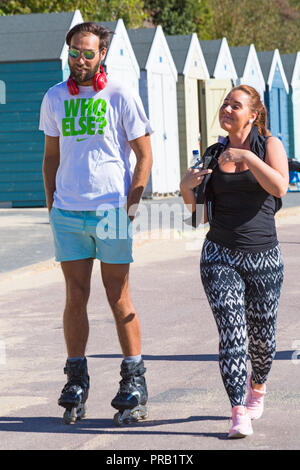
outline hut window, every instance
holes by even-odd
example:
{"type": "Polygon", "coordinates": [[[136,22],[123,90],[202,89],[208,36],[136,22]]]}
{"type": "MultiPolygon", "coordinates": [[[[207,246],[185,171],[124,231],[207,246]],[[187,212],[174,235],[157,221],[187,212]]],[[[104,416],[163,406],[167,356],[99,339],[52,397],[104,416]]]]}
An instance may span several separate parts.
{"type": "Polygon", "coordinates": [[[123,56],[124,54],[124,53],[123,49],[120,49],[120,55],[123,56]]]}
{"type": "Polygon", "coordinates": [[[198,66],[198,62],[196,61],[194,61],[194,66],[197,67],[198,66]]]}
{"type": "Polygon", "coordinates": [[[162,56],[159,56],[159,62],[162,63],[163,61],[163,60],[162,56]]]}

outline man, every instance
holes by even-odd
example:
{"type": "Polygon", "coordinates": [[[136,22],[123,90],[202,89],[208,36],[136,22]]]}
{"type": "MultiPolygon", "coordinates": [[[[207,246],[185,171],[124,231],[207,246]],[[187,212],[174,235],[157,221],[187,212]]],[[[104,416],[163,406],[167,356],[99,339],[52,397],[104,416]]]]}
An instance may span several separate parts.
{"type": "Polygon", "coordinates": [[[95,257],[101,261],[101,273],[108,300],[114,316],[119,339],[124,358],[121,365],[121,376],[120,389],[111,404],[121,412],[116,415],[115,422],[120,425],[123,420],[146,418],[147,389],[144,375],[145,369],[141,354],[141,336],[139,319],[131,300],[129,286],[129,266],[132,261],[132,239],[128,233],[129,225],[135,214],[130,210],[139,202],[148,179],[152,164],[150,137],[152,130],[145,114],[140,98],[123,86],[106,77],[101,65],[106,53],[110,38],[111,32],[105,28],[94,23],[82,23],[72,28],[67,34],[66,41],[69,47],[69,57],[70,79],[51,87],[44,97],[41,109],[40,128],[45,134],[45,148],[43,170],[46,199],[55,245],[56,260],[60,261],[66,284],[66,302],[63,321],[68,358],[64,369],[68,380],[57,403],[66,409],[64,419],[67,424],[84,415],[89,388],[89,378],[85,354],[89,330],[87,310],[93,261],[95,257]],[[133,174],[130,170],[129,156],[132,149],[135,153],[136,165],[133,174]]]}

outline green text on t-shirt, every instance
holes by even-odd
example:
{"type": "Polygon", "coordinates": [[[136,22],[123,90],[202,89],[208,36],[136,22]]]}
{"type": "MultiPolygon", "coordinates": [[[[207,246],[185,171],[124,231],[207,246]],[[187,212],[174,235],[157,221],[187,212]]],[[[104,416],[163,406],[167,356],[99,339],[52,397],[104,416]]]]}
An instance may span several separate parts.
{"type": "Polygon", "coordinates": [[[62,120],[62,132],[63,136],[92,135],[103,134],[103,128],[108,124],[104,116],[106,111],[107,105],[106,101],[102,99],[96,99],[94,102],[94,98],[78,98],[64,101],[65,116],[62,120]]]}

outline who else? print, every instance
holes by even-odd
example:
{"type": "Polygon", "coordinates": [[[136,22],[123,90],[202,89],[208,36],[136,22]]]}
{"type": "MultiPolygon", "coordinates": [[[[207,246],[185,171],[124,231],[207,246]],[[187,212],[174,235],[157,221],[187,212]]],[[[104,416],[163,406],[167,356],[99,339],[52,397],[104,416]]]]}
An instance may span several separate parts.
{"type": "Polygon", "coordinates": [[[98,99],[94,100],[93,98],[78,98],[64,101],[65,116],[62,120],[62,132],[64,137],[73,136],[77,136],[103,134],[104,132],[103,128],[107,125],[107,122],[105,116],[107,105],[106,101],[102,99],[98,99]]]}

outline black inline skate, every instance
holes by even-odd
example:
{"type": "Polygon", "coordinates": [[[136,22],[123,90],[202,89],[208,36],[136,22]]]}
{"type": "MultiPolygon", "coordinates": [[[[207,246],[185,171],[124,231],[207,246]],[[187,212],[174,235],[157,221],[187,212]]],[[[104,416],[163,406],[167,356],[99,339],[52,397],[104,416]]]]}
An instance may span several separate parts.
{"type": "Polygon", "coordinates": [[[121,364],[121,370],[120,374],[123,378],[120,382],[120,387],[118,393],[112,401],[111,404],[115,409],[120,410],[114,416],[114,424],[119,427],[123,424],[129,424],[147,418],[148,414],[146,406],[148,396],[146,382],[144,375],[146,369],[142,360],[138,363],[132,361],[128,362],[124,360],[121,364]]]}
{"type": "Polygon", "coordinates": [[[67,361],[64,370],[68,380],[61,393],[61,395],[58,401],[58,405],[64,407],[65,411],[63,417],[64,424],[71,424],[82,418],[86,417],[86,406],[85,404],[87,400],[89,391],[89,378],[86,357],[82,360],[74,361],[67,361]]]}

